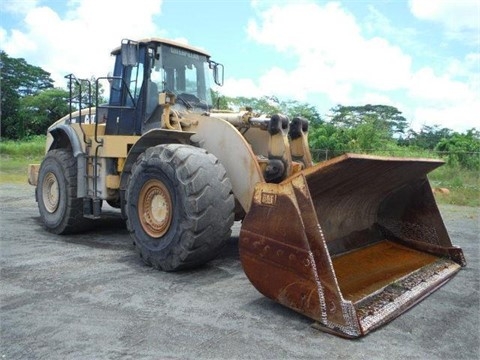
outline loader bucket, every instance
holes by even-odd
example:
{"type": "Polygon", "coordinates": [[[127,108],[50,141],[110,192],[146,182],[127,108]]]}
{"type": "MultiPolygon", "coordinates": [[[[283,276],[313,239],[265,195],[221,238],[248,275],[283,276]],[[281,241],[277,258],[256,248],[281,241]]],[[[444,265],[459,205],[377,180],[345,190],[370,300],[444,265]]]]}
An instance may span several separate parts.
{"type": "Polygon", "coordinates": [[[399,315],[442,285],[466,263],[461,249],[452,245],[435,202],[426,174],[443,163],[437,160],[392,158],[347,154],[304,170],[278,184],[260,183],[256,185],[251,207],[243,222],[240,234],[240,257],[245,273],[254,286],[264,295],[315,320],[315,326],[322,330],[350,338],[362,336],[399,315]]]}

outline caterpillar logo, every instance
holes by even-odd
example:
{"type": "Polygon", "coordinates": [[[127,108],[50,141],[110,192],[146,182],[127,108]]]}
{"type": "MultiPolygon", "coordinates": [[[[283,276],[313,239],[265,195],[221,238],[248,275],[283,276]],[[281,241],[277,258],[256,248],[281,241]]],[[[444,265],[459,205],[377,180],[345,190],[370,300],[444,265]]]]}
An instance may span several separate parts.
{"type": "MultiPolygon", "coordinates": [[[[91,115],[86,114],[84,117],[83,115],[80,122],[86,124],[94,124],[96,121],[96,116],[95,114],[91,114],[91,115]]],[[[78,119],[79,118],[75,117],[71,119],[71,123],[78,123],[78,119]]]]}
{"type": "Polygon", "coordinates": [[[274,206],[276,203],[277,196],[276,194],[268,193],[262,193],[261,196],[261,202],[263,205],[274,206]]]}

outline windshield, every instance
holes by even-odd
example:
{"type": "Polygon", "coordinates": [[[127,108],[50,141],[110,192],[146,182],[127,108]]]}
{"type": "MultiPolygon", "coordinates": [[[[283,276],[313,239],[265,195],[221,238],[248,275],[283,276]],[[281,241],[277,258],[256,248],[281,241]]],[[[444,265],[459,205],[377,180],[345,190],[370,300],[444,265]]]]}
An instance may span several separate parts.
{"type": "Polygon", "coordinates": [[[209,64],[206,56],[182,49],[166,45],[161,45],[157,51],[152,69],[151,80],[158,89],[159,92],[169,92],[174,93],[177,97],[177,102],[184,105],[189,108],[196,108],[209,109],[212,105],[209,80],[210,76],[209,64]]]}

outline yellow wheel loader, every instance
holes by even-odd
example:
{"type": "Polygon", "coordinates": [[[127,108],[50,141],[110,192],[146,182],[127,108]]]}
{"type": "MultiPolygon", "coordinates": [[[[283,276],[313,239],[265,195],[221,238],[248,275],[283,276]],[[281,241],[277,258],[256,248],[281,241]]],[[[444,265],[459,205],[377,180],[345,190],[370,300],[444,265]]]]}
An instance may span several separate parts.
{"type": "Polygon", "coordinates": [[[86,230],[102,213],[102,202],[120,208],[136,248],[144,262],[166,272],[195,267],[214,258],[230,236],[234,220],[242,220],[239,240],[240,259],[248,279],[262,294],[314,320],[316,328],[349,338],[362,336],[402,313],[443,284],[466,263],[461,249],[452,245],[437,207],[426,174],[443,163],[433,159],[409,159],[348,154],[314,165],[307,143],[308,121],[299,117],[291,120],[282,115],[258,116],[248,109],[241,113],[213,110],[208,79],[212,77],[217,85],[223,85],[223,66],[211,60],[205,51],[163,39],[125,40],[111,54],[116,58],[112,77],[100,78],[95,84],[69,76],[71,112],[48,128],[46,156],[41,164],[29,166],[29,182],[36,187],[37,206],[46,229],[58,235],[86,230]],[[91,94],[98,94],[98,81],[103,79],[110,81],[109,102],[99,106],[91,94]]]}

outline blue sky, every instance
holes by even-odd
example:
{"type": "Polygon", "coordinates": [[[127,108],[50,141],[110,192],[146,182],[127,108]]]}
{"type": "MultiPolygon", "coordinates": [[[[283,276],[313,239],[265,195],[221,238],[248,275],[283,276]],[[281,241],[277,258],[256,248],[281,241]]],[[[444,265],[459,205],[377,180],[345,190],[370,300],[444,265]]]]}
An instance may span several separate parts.
{"type": "Polygon", "coordinates": [[[296,100],[315,105],[323,116],[337,104],[347,105],[382,104],[397,106],[416,131],[423,125],[437,125],[460,131],[480,126],[480,0],[374,0],[342,1],[286,0],[280,1],[258,0],[129,0],[3,0],[0,12],[0,46],[10,57],[21,57],[51,73],[58,86],[65,87],[64,75],[73,72],[80,77],[105,76],[111,67],[110,50],[119,45],[122,38],[164,37],[181,41],[207,50],[215,60],[224,64],[226,71],[226,85],[219,90],[228,96],[251,96],[274,95],[284,100],[296,100]]]}

